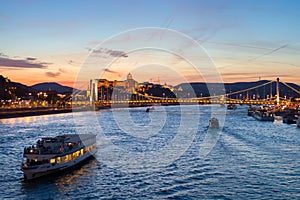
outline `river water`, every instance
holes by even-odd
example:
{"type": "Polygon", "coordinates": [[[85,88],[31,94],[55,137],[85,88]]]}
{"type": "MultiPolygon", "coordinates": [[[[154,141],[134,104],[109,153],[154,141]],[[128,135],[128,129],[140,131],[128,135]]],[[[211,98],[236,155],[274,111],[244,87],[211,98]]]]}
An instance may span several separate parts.
{"type": "Polygon", "coordinates": [[[145,108],[128,108],[110,109],[93,112],[82,112],[63,114],[28,117],[0,120],[0,151],[1,155],[0,164],[0,199],[168,199],[293,199],[300,199],[300,129],[293,125],[283,124],[279,118],[272,122],[261,122],[247,116],[247,106],[240,106],[235,110],[227,111],[219,106],[176,106],[158,107],[146,114],[145,108]],[[42,137],[69,133],[93,133],[97,134],[98,151],[94,158],[88,161],[80,167],[62,174],[31,181],[25,181],[19,167],[22,160],[23,147],[33,144],[42,137]],[[219,131],[208,129],[208,121],[212,116],[217,117],[220,121],[224,120],[223,128],[219,131]]]}

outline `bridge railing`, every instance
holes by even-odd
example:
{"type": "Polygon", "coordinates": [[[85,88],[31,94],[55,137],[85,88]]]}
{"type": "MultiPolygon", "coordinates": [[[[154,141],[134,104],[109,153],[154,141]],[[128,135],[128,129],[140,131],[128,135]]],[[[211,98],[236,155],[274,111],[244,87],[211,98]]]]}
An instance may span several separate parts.
{"type": "Polygon", "coordinates": [[[243,104],[250,105],[275,104],[275,100],[248,100],[230,99],[226,100],[208,99],[198,98],[200,99],[194,99],[196,98],[190,99],[186,98],[186,99],[166,98],[164,99],[156,99],[136,100],[118,100],[104,101],[100,101],[96,102],[97,105],[101,105],[128,104],[139,104],[143,105],[156,104],[243,104]]]}

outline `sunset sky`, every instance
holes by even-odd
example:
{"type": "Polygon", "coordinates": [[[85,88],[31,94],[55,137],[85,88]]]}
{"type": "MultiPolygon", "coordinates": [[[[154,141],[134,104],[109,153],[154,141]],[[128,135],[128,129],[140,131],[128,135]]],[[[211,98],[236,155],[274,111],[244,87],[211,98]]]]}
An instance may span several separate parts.
{"type": "Polygon", "coordinates": [[[42,82],[56,82],[70,86],[84,73],[82,69],[93,69],[84,78],[98,78],[123,79],[130,71],[137,81],[159,81],[175,85],[183,81],[210,81],[208,69],[196,66],[202,77],[197,74],[188,63],[186,56],[190,55],[198,58],[202,61],[204,57],[207,62],[210,58],[212,62],[206,65],[219,73],[223,82],[256,81],[260,79],[275,80],[278,76],[282,81],[300,84],[300,1],[294,0],[236,0],[154,1],[130,0],[126,1],[76,0],[54,0],[50,1],[26,0],[20,1],[1,1],[0,12],[0,74],[14,81],[30,85],[42,82]],[[181,42],[171,35],[178,30],[178,37],[191,38],[204,50],[200,53],[192,52],[190,47],[184,46],[189,41],[181,42]],[[176,46],[184,53],[174,54],[170,53],[176,46]],[[150,29],[145,32],[139,30],[145,27],[155,27],[164,29],[150,29]],[[148,50],[144,44],[156,48],[148,50]],[[114,62],[108,65],[108,61],[114,62]]]}

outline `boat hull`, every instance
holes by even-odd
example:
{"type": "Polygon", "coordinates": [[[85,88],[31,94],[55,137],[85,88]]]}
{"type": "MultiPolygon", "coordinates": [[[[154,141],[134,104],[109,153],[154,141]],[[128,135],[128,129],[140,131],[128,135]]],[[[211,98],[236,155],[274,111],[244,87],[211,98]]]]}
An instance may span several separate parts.
{"type": "Polygon", "coordinates": [[[237,106],[234,104],[229,104],[227,107],[228,110],[233,110],[237,109],[237,106]]]}
{"type": "Polygon", "coordinates": [[[219,122],[217,118],[211,118],[209,121],[209,128],[219,129],[219,122]]]}
{"type": "Polygon", "coordinates": [[[282,119],[283,119],[283,123],[292,124],[296,124],[297,122],[297,118],[296,118],[293,116],[283,116],[282,119]]]}
{"type": "Polygon", "coordinates": [[[52,164],[41,165],[32,167],[26,167],[22,166],[21,170],[23,171],[25,179],[30,180],[46,176],[52,174],[60,172],[68,169],[72,167],[76,166],[80,164],[84,161],[88,159],[93,156],[97,152],[97,148],[94,148],[89,152],[84,155],[81,156],[76,159],[65,163],[52,165],[52,164]]]}
{"type": "Polygon", "coordinates": [[[274,122],[275,119],[274,116],[265,116],[261,113],[254,112],[252,115],[254,118],[260,121],[267,121],[274,122]]]}

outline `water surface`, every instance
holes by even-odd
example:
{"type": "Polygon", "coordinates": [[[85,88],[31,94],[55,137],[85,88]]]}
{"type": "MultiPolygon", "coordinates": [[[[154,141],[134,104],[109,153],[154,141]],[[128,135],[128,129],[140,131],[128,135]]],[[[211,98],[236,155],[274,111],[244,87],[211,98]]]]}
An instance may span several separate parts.
{"type": "Polygon", "coordinates": [[[223,130],[213,135],[208,134],[208,121],[212,115],[222,117],[222,108],[207,106],[172,106],[158,108],[151,113],[146,113],[144,108],[102,110],[95,113],[74,113],[63,114],[7,119],[0,120],[0,151],[1,155],[0,164],[0,198],[29,199],[91,199],[107,199],[112,198],[125,199],[163,199],[167,198],[224,199],[300,199],[300,129],[293,125],[284,124],[278,120],[274,122],[261,122],[247,116],[247,106],[238,106],[237,110],[227,112],[223,130]],[[30,182],[24,180],[20,168],[23,148],[36,142],[40,137],[79,132],[86,133],[100,130],[99,137],[109,142],[98,141],[100,148],[95,158],[90,160],[83,165],[70,172],[30,182]],[[126,162],[125,155],[143,155],[145,159],[138,160],[134,163],[126,162]],[[178,130],[183,126],[190,135],[185,135],[178,130]],[[107,151],[112,147],[118,147],[120,151],[112,152],[107,151]],[[208,155],[202,153],[205,147],[209,150],[208,155]],[[93,127],[86,121],[98,123],[93,127]],[[154,130],[148,132],[144,127],[154,130]],[[169,144],[174,148],[166,148],[169,144]],[[198,124],[193,124],[196,118],[198,124]]]}

